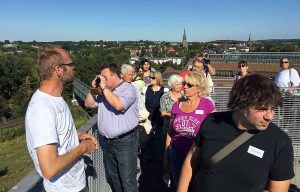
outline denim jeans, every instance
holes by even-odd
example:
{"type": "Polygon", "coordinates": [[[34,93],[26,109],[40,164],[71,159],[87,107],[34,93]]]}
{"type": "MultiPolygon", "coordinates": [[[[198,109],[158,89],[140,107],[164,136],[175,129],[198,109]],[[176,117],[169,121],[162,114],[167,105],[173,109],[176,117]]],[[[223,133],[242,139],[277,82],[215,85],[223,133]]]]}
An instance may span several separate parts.
{"type": "Polygon", "coordinates": [[[177,154],[173,147],[170,144],[170,147],[168,149],[168,153],[170,168],[172,179],[173,179],[175,188],[177,189],[180,175],[182,166],[185,159],[185,156],[184,156],[177,154]]]}
{"type": "Polygon", "coordinates": [[[106,159],[108,179],[113,192],[138,192],[138,186],[136,176],[137,178],[137,162],[138,140],[138,132],[137,130],[132,133],[121,138],[110,140],[105,140],[106,146],[106,155],[104,158],[106,159]]]}

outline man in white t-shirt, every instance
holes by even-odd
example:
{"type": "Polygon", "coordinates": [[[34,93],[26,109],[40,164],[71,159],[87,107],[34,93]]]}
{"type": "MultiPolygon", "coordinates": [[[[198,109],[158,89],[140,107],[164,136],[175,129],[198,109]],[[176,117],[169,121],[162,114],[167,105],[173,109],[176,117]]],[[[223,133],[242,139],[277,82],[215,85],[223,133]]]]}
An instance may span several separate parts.
{"type": "Polygon", "coordinates": [[[46,191],[55,192],[70,192],[87,191],[83,160],[82,155],[85,153],[91,153],[98,148],[98,143],[95,137],[89,134],[81,132],[77,133],[73,119],[68,106],[61,95],[65,85],[72,82],[74,76],[75,66],[67,52],[59,48],[41,50],[38,54],[38,59],[37,66],[41,79],[41,84],[39,88],[33,95],[27,109],[25,120],[27,147],[34,164],[37,171],[44,180],[43,183],[46,191]]]}

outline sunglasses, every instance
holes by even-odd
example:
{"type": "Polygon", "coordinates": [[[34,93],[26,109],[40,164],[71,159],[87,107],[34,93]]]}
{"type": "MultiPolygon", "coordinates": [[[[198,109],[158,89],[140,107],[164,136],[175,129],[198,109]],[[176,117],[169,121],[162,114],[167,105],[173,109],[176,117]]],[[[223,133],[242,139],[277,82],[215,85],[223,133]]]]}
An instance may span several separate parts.
{"type": "Polygon", "coordinates": [[[245,65],[238,65],[238,68],[245,67],[247,66],[245,65]]]}
{"type": "Polygon", "coordinates": [[[75,63],[68,63],[66,64],[61,64],[57,66],[64,66],[75,67],[75,63]]]}
{"type": "Polygon", "coordinates": [[[155,80],[155,77],[150,76],[149,79],[155,80]]]}
{"type": "Polygon", "coordinates": [[[188,83],[184,81],[184,82],[182,83],[184,87],[186,84],[188,88],[194,87],[195,85],[188,83]]]}
{"type": "Polygon", "coordinates": [[[285,61],[281,62],[282,64],[287,63],[289,63],[289,61],[285,61]]]}

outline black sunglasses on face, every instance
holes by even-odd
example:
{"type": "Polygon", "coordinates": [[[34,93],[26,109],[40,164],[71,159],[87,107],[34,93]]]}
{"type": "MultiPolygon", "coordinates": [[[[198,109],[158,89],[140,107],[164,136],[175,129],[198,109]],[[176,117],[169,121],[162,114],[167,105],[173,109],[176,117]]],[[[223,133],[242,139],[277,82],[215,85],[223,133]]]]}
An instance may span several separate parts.
{"type": "Polygon", "coordinates": [[[187,85],[188,88],[194,87],[195,85],[185,82],[183,82],[183,86],[187,85]]]}
{"type": "Polygon", "coordinates": [[[154,77],[149,76],[151,77],[148,78],[154,80],[156,78],[154,77]]]}
{"type": "Polygon", "coordinates": [[[238,68],[245,67],[247,65],[238,65],[238,68]]]}
{"type": "Polygon", "coordinates": [[[283,61],[280,63],[284,64],[285,63],[289,63],[289,61],[283,61]]]}

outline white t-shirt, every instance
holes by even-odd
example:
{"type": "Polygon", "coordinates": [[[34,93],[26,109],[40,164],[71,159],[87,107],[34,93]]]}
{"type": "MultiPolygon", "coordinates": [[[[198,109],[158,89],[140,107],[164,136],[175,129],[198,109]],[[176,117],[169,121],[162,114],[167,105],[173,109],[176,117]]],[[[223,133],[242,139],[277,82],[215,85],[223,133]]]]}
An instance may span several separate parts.
{"type": "Polygon", "coordinates": [[[289,82],[293,82],[293,86],[299,86],[300,80],[298,72],[295,69],[291,68],[291,75],[289,74],[289,70],[282,70],[276,73],[275,77],[275,81],[278,86],[281,87],[289,87],[289,82]]]}
{"type": "MultiPolygon", "coordinates": [[[[27,147],[36,169],[39,174],[43,177],[40,168],[36,152],[36,148],[52,143],[56,143],[58,155],[62,155],[70,151],[79,145],[78,137],[74,122],[70,111],[65,101],[62,97],[54,97],[38,90],[37,90],[32,97],[27,110],[25,119],[26,135],[27,147]]],[[[82,190],[86,184],[83,159],[81,157],[73,166],[51,180],[44,179],[44,187],[46,191],[55,192],[59,191],[62,192],[76,192],[82,190]]]]}

